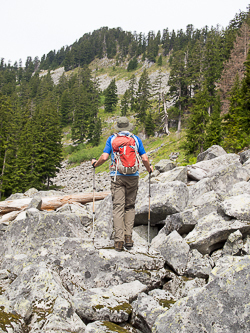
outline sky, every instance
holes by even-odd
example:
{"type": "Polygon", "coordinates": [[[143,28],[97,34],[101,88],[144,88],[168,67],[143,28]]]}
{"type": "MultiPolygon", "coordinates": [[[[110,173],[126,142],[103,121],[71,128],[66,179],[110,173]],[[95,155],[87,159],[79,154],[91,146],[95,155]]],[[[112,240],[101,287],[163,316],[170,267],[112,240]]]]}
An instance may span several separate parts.
{"type": "Polygon", "coordinates": [[[62,47],[73,43],[86,33],[92,32],[104,26],[115,28],[119,27],[126,31],[147,33],[152,30],[156,32],[166,28],[178,30],[185,29],[188,24],[192,24],[197,29],[207,26],[217,26],[226,27],[238,11],[246,11],[250,0],[122,0],[45,0],[41,1],[29,0],[0,0],[0,58],[4,58],[7,64],[10,60],[12,65],[21,58],[24,66],[27,56],[40,57],[52,50],[58,50],[62,47]]]}

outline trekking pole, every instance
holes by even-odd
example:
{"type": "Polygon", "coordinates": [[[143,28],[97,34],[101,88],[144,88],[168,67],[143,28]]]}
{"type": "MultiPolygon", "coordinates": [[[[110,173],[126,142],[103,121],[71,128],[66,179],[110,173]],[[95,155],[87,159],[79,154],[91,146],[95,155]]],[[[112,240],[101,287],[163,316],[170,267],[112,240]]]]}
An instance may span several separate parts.
{"type": "Polygon", "coordinates": [[[93,244],[94,246],[95,230],[95,168],[93,165],[93,215],[92,213],[93,221],[93,227],[92,234],[93,244]]]}
{"type": "Polygon", "coordinates": [[[150,242],[150,197],[151,199],[150,184],[151,172],[149,172],[149,203],[148,218],[148,250],[149,252],[150,242]]]}

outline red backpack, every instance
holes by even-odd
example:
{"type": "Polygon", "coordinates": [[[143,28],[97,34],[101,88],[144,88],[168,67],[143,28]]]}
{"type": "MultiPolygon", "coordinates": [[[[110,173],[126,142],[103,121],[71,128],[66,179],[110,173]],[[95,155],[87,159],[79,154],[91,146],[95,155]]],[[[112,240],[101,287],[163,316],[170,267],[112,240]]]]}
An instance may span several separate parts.
{"type": "Polygon", "coordinates": [[[117,171],[123,174],[132,174],[138,171],[140,166],[139,154],[138,154],[136,142],[133,134],[129,133],[128,135],[115,133],[111,143],[114,155],[114,165],[111,165],[111,170],[116,170],[117,175],[117,171]]]}

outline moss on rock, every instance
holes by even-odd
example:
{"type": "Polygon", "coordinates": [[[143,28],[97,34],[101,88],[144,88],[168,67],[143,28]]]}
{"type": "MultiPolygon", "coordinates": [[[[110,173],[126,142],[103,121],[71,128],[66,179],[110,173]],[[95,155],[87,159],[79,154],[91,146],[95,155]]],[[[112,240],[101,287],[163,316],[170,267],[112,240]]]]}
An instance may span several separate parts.
{"type": "Polygon", "coordinates": [[[9,332],[9,328],[12,328],[14,331],[14,327],[13,325],[14,323],[21,326],[23,325],[21,319],[22,319],[20,315],[11,313],[8,313],[4,311],[4,307],[2,306],[0,306],[0,329],[5,332],[9,332]]]}
{"type": "Polygon", "coordinates": [[[108,321],[104,321],[103,323],[103,327],[104,326],[110,330],[109,332],[125,333],[127,333],[129,332],[125,329],[124,329],[121,327],[113,323],[108,321]]]}

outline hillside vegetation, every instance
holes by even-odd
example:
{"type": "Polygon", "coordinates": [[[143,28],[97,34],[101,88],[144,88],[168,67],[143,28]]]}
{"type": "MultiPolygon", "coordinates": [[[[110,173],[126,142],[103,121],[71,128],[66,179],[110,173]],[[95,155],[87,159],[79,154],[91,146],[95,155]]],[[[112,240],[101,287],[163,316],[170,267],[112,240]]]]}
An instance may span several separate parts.
{"type": "Polygon", "coordinates": [[[144,142],[147,152],[162,144],[161,148],[150,156],[154,164],[162,157],[167,158],[171,151],[181,151],[178,163],[188,163],[199,153],[213,144],[220,144],[228,151],[239,151],[250,144],[250,105],[249,101],[250,59],[248,43],[249,39],[249,11],[238,13],[225,30],[218,27],[195,29],[192,24],[187,26],[186,31],[180,30],[170,32],[167,28],[161,33],[151,31],[147,34],[126,32],[120,28],[110,29],[106,27],[84,35],[72,45],[33,59],[28,57],[24,66],[16,63],[12,66],[1,59],[0,70],[0,199],[16,192],[23,192],[31,187],[41,188],[49,188],[63,158],[68,158],[73,165],[91,157],[100,155],[106,139],[113,131],[112,127],[117,117],[121,115],[128,116],[135,126],[135,133],[147,139],[144,142]],[[64,66],[65,72],[55,85],[49,71],[64,66]],[[100,90],[100,79],[104,76],[108,79],[108,84],[100,90]],[[123,93],[118,94],[117,85],[124,79],[123,93]],[[166,75],[169,76],[167,90],[165,82],[166,75]],[[47,75],[38,75],[43,70],[47,70],[47,75]],[[232,73],[230,64],[234,64],[232,73]]]}

